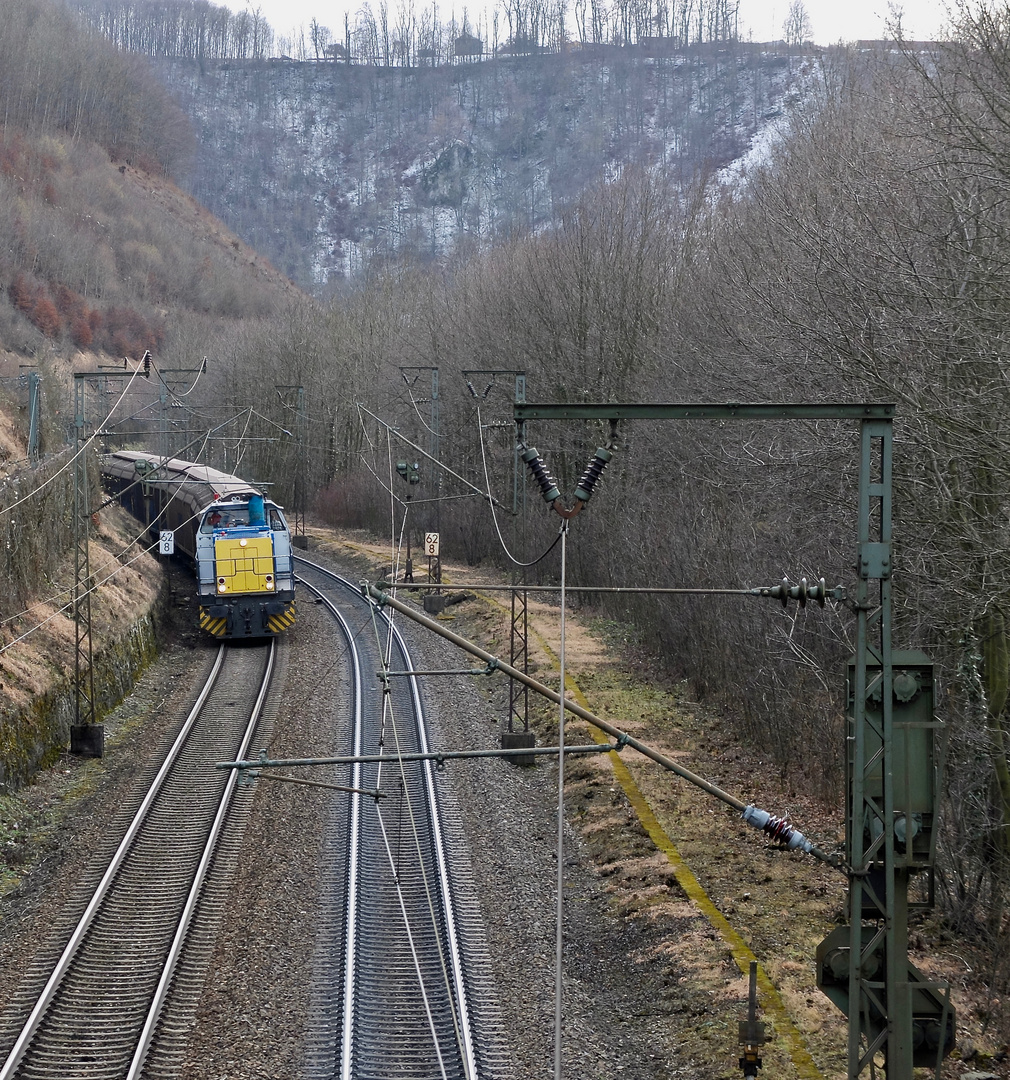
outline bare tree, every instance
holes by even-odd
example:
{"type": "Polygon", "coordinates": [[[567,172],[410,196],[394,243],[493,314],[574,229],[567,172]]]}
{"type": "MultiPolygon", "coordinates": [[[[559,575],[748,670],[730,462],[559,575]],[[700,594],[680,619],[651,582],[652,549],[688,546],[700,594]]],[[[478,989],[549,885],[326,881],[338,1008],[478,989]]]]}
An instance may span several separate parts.
{"type": "Polygon", "coordinates": [[[813,33],[811,21],[804,0],[791,0],[786,17],[783,23],[783,37],[787,45],[791,48],[797,48],[811,40],[813,33]]]}
{"type": "Polygon", "coordinates": [[[325,55],[325,49],[331,38],[331,33],[329,29],[319,23],[317,19],[313,18],[310,23],[309,31],[311,44],[313,49],[316,60],[321,60],[325,55]]]}

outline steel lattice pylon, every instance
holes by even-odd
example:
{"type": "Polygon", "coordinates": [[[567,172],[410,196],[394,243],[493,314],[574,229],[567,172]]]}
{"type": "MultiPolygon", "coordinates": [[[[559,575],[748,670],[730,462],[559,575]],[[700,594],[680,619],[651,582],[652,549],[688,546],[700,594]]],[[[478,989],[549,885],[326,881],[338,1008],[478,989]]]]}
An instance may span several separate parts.
{"type": "Polygon", "coordinates": [[[295,384],[275,384],[275,389],[285,410],[295,412],[294,435],[296,457],[291,494],[292,504],[288,515],[292,528],[292,540],[295,545],[303,548],[307,546],[305,522],[306,487],[303,472],[307,467],[305,448],[305,432],[306,422],[304,385],[295,384]]]}
{"type": "Polygon", "coordinates": [[[896,691],[892,630],[891,573],[893,404],[714,403],[529,405],[517,398],[513,412],[522,441],[526,421],[541,419],[619,420],[623,419],[766,420],[815,419],[858,420],[860,427],[856,594],[851,605],[856,615],[856,642],[849,675],[848,799],[846,821],[848,874],[850,883],[850,925],[829,936],[818,951],[818,973],[833,960],[846,972],[844,980],[824,980],[820,986],[849,1016],[848,1079],[853,1080],[874,1069],[876,1056],[883,1056],[888,1080],[912,1080],[914,1065],[930,1065],[939,1077],[942,1058],[953,1046],[953,1015],[945,985],[925,980],[908,961],[909,884],[914,874],[931,874],[935,851],[935,801],[939,783],[932,742],[934,732],[932,666],[923,654],[900,653],[902,686],[896,691]],[[896,700],[902,711],[900,723],[895,721],[896,700]],[[919,716],[913,705],[919,697],[919,716]]]}
{"type": "MultiPolygon", "coordinates": [[[[518,670],[528,674],[528,623],[526,579],[526,569],[513,559],[511,569],[510,636],[510,664],[518,670]]],[[[485,398],[496,385],[498,376],[508,376],[514,379],[513,392],[515,404],[524,404],[526,399],[526,375],[524,371],[513,369],[466,369],[461,372],[473,397],[485,398]],[[483,377],[484,391],[479,395],[473,380],[478,376],[483,377]]],[[[513,446],[512,507],[512,549],[520,561],[526,557],[525,512],[525,476],[520,466],[518,442],[513,446]]],[[[529,732],[529,688],[517,679],[509,678],[509,705],[505,731],[509,736],[520,731],[527,737],[529,732]]]]}
{"type": "Polygon", "coordinates": [[[74,464],[75,577],[72,593],[72,606],[75,624],[75,702],[74,727],[71,732],[71,751],[91,756],[101,756],[101,749],[94,744],[96,712],[94,681],[91,613],[89,540],[91,517],[89,481],[87,464],[88,444],[85,428],[86,375],[74,374],[76,449],[74,464]]]}

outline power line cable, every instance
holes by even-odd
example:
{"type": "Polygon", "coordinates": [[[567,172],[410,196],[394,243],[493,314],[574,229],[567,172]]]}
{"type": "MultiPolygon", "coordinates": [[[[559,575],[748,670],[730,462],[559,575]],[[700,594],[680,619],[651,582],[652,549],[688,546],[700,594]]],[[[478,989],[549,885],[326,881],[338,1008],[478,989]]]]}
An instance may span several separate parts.
{"type": "Polygon", "coordinates": [[[139,373],[139,369],[133,372],[129,381],[104,421],[99,426],[92,435],[87,438],[68,461],[56,472],[31,492],[14,503],[4,507],[0,507],[0,515],[8,513],[32,498],[39,492],[43,490],[77,461],[81,454],[86,453],[88,448],[97,437],[100,430],[111,418],[139,373]]]}
{"type": "Polygon", "coordinates": [[[547,557],[561,539],[561,533],[559,533],[549,547],[537,558],[528,562],[522,562],[512,555],[503,537],[495,511],[495,501],[490,494],[490,481],[487,465],[480,409],[478,405],[477,412],[478,429],[485,483],[487,488],[486,497],[491,510],[492,518],[501,547],[505,554],[516,567],[525,568],[534,566],[547,557]]]}

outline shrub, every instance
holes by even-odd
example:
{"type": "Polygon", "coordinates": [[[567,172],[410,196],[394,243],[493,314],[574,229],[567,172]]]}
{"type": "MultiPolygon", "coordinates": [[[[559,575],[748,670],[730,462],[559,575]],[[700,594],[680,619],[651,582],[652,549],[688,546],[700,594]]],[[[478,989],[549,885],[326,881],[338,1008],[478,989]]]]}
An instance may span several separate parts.
{"type": "Polygon", "coordinates": [[[93,335],[91,326],[87,317],[76,315],[70,325],[70,334],[72,342],[79,348],[84,349],[90,346],[93,342],[93,335]]]}
{"type": "Polygon", "coordinates": [[[31,321],[46,337],[55,338],[59,336],[62,326],[60,316],[53,302],[45,296],[40,294],[36,299],[30,314],[31,321]]]}
{"type": "Polygon", "coordinates": [[[30,314],[34,306],[39,290],[28,283],[23,273],[19,272],[8,288],[8,294],[15,307],[20,311],[26,314],[30,314]]]}
{"type": "Polygon", "coordinates": [[[145,350],[157,351],[164,337],[164,330],[159,323],[152,323],[134,309],[123,307],[111,307],[105,312],[104,325],[99,345],[107,351],[119,356],[140,357],[145,350]]]}

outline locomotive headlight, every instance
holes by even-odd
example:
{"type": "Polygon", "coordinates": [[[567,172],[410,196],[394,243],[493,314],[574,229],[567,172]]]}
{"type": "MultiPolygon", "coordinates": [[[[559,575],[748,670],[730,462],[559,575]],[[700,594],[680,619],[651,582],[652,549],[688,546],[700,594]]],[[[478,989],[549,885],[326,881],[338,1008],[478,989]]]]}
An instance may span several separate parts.
{"type": "Polygon", "coordinates": [[[240,540],[240,546],[243,547],[247,546],[247,542],[249,542],[245,539],[241,539],[243,540],[240,540]]]}
{"type": "Polygon", "coordinates": [[[265,584],[265,588],[268,590],[272,590],[274,587],[273,581],[267,580],[265,584]]]}

